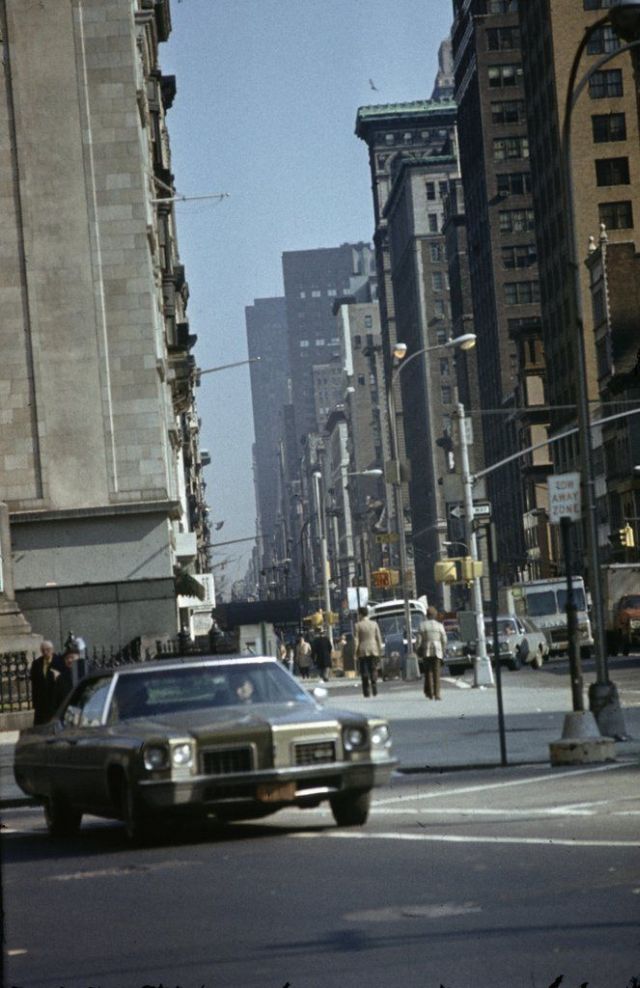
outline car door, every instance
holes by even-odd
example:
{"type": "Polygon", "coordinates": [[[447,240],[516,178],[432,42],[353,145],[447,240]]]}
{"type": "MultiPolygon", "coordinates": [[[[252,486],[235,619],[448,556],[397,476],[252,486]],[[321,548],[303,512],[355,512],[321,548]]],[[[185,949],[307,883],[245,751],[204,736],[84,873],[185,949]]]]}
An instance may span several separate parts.
{"type": "Polygon", "coordinates": [[[53,738],[52,766],[56,789],[64,793],[76,805],[89,808],[104,805],[106,798],[106,781],[102,770],[107,742],[104,715],[112,681],[111,675],[87,681],[75,691],[63,713],[60,729],[53,738]]]}

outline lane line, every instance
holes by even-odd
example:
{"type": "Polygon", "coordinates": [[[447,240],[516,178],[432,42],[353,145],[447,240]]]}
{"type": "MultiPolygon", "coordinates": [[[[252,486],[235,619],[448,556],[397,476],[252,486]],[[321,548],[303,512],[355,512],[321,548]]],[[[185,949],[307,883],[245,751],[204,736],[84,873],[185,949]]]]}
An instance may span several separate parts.
{"type": "Polygon", "coordinates": [[[443,834],[403,834],[387,832],[374,833],[368,832],[349,832],[337,830],[320,834],[309,833],[294,835],[302,839],[314,839],[320,837],[328,837],[332,839],[371,840],[388,840],[422,842],[480,844],[525,845],[535,845],[551,847],[561,846],[568,847],[623,848],[640,848],[640,841],[616,841],[573,839],[475,836],[443,834]]]}
{"type": "Polygon", "coordinates": [[[551,775],[537,776],[526,779],[522,779],[463,787],[450,790],[441,790],[434,792],[392,797],[376,801],[373,805],[378,806],[419,799],[446,798],[457,795],[532,784],[538,782],[545,782],[563,780],[569,777],[575,777],[580,775],[631,767],[635,763],[629,762],[617,762],[589,768],[565,771],[551,775]]]}

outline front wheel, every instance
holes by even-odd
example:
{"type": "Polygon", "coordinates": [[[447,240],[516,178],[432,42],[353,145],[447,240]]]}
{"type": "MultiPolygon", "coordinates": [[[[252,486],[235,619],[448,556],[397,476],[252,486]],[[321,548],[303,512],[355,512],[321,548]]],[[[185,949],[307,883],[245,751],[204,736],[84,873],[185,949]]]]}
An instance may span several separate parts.
{"type": "Polygon", "coordinates": [[[147,842],[151,835],[151,823],[131,785],[123,778],[121,786],[121,795],[120,802],[122,819],[124,823],[127,838],[131,843],[140,844],[147,842]]]}
{"type": "Polygon", "coordinates": [[[537,650],[534,653],[530,664],[532,669],[538,670],[542,668],[544,661],[544,652],[542,646],[539,646],[537,650]]]}
{"type": "Polygon", "coordinates": [[[367,822],[370,806],[371,795],[370,791],[347,792],[331,797],[330,801],[331,809],[337,826],[361,826],[367,822]]]}
{"type": "Polygon", "coordinates": [[[522,664],[522,660],[519,646],[515,652],[515,654],[511,657],[507,663],[508,668],[512,671],[516,671],[520,669],[522,664]]]}
{"type": "Polygon", "coordinates": [[[51,837],[70,837],[77,833],[81,824],[82,812],[76,809],[62,796],[58,794],[54,794],[45,800],[44,807],[45,820],[48,832],[51,837]]]}

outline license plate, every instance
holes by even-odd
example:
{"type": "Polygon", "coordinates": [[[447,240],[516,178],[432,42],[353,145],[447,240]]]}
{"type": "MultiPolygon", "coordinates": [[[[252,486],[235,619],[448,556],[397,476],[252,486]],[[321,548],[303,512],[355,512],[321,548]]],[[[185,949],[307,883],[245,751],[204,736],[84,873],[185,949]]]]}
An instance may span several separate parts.
{"type": "Polygon", "coordinates": [[[284,783],[267,783],[258,785],[256,795],[258,800],[265,802],[289,802],[295,800],[296,790],[295,782],[286,782],[284,783]]]}

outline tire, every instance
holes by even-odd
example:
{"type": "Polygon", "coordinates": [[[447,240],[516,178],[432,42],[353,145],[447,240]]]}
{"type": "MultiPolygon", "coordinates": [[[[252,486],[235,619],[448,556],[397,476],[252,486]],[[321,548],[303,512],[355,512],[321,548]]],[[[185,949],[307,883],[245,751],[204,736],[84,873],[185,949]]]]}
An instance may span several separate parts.
{"type": "Polygon", "coordinates": [[[54,838],[74,836],[80,828],[82,816],[82,812],[76,809],[63,796],[55,793],[45,800],[44,807],[45,821],[49,835],[54,838]]]}
{"type": "Polygon", "coordinates": [[[623,656],[628,656],[630,652],[630,643],[628,639],[624,639],[622,643],[622,647],[621,651],[623,656]]]}
{"type": "Polygon", "coordinates": [[[367,822],[370,806],[371,795],[370,791],[345,792],[330,798],[331,809],[336,823],[339,827],[362,826],[367,822]]]}
{"type": "Polygon", "coordinates": [[[539,670],[543,665],[545,659],[543,649],[540,645],[533,655],[530,664],[532,669],[539,670]]]}
{"type": "Polygon", "coordinates": [[[468,667],[465,665],[458,665],[454,663],[448,663],[449,674],[453,676],[463,675],[468,667]]]}
{"type": "Polygon", "coordinates": [[[148,815],[144,810],[132,787],[128,783],[124,776],[121,783],[120,799],[121,814],[127,838],[132,844],[142,844],[148,842],[152,834],[152,825],[148,815]]]}
{"type": "Polygon", "coordinates": [[[519,645],[516,649],[515,655],[507,662],[507,667],[512,671],[516,671],[520,669],[522,665],[522,659],[519,645]]]}

